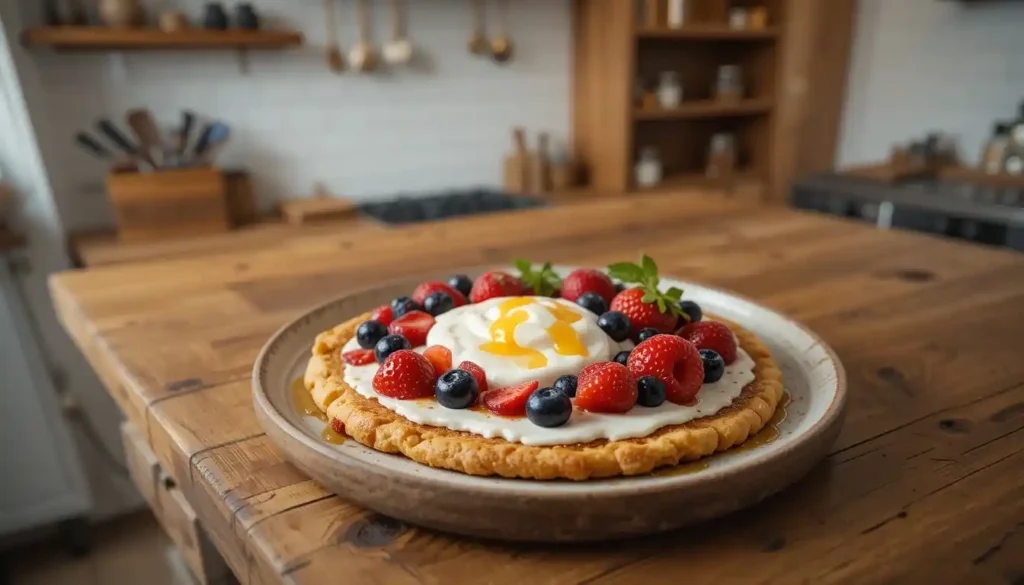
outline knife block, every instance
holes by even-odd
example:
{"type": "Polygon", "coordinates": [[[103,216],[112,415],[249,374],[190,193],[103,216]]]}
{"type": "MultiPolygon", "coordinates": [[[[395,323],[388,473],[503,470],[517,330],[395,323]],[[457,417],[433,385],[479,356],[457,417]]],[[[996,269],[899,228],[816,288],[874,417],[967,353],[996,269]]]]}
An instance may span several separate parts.
{"type": "Polygon", "coordinates": [[[203,168],[162,170],[148,173],[112,173],[107,176],[108,197],[113,208],[117,226],[118,238],[123,241],[139,241],[176,238],[229,231],[231,227],[228,205],[228,182],[220,170],[210,167],[203,168]]]}

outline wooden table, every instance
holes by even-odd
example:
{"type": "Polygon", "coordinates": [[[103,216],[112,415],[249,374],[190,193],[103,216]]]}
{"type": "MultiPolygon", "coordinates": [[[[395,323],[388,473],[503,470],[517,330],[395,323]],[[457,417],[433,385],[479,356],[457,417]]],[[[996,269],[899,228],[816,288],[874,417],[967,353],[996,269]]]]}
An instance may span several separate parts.
{"type": "Polygon", "coordinates": [[[221,553],[242,583],[632,583],[1023,582],[1024,568],[1024,258],[1019,254],[908,233],[877,231],[860,224],[782,209],[745,207],[725,200],[675,194],[639,196],[363,234],[317,233],[161,262],[131,263],[55,276],[51,285],[61,319],[167,472],[173,477],[221,553]],[[306,308],[347,291],[416,270],[429,271],[505,261],[514,256],[593,266],[635,257],[642,250],[658,259],[665,272],[740,292],[804,321],[838,351],[850,376],[850,408],[843,432],[829,459],[796,486],[749,511],[680,532],[630,541],[584,546],[527,545],[477,541],[421,530],[355,507],[330,494],[282,460],[257,425],[250,401],[250,368],[257,351],[274,330],[306,308]]]}

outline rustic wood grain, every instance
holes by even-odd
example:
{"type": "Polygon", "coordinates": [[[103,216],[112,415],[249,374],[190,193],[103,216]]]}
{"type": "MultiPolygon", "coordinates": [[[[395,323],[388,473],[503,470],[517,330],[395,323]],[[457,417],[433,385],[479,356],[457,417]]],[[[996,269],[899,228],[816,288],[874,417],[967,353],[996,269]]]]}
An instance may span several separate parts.
{"type": "Polygon", "coordinates": [[[598,200],[583,206],[561,207],[396,229],[383,238],[323,230],[264,241],[243,238],[237,247],[221,241],[212,251],[57,275],[51,285],[62,321],[196,512],[211,539],[243,583],[397,582],[505,582],[679,583],[768,582],[1018,582],[1024,575],[1024,349],[1024,258],[1011,252],[907,233],[878,231],[862,225],[800,212],[749,207],[688,192],[598,200]],[[312,305],[354,289],[410,273],[500,262],[517,255],[560,262],[598,265],[636,255],[640,249],[656,257],[668,273],[737,291],[804,321],[838,352],[848,370],[850,399],[846,424],[832,455],[805,480],[754,509],[692,529],[657,537],[597,545],[558,547],[475,541],[422,530],[362,510],[330,495],[283,460],[255,424],[247,372],[259,348],[277,327],[312,305]]]}

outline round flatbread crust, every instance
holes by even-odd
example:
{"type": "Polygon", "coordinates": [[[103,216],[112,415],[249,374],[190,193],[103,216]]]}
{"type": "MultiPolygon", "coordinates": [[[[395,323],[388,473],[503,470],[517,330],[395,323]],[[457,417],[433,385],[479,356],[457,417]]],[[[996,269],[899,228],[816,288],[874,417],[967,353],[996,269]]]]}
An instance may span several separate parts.
{"type": "Polygon", "coordinates": [[[483,476],[496,475],[511,478],[582,480],[648,473],[657,468],[692,461],[739,445],[763,428],[771,418],[783,396],[782,376],[767,347],[752,333],[733,323],[717,318],[731,327],[741,346],[754,360],[755,380],[747,385],[731,405],[715,414],[682,424],[663,427],[646,437],[612,441],[602,439],[580,444],[543,446],[531,446],[412,422],[355,391],[344,380],[340,350],[353,336],[358,325],[370,318],[367,312],[317,336],[305,376],[305,384],[317,405],[332,419],[337,419],[344,424],[346,435],[367,446],[382,452],[400,454],[424,465],[483,476]]]}

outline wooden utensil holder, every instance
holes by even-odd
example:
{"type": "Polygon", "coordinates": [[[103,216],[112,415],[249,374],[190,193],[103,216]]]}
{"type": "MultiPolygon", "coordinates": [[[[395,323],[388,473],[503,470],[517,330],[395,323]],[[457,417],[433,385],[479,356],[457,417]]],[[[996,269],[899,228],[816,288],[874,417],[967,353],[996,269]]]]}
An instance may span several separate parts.
{"type": "Polygon", "coordinates": [[[231,225],[227,202],[227,182],[220,169],[206,167],[202,168],[166,170],[148,173],[112,173],[107,176],[108,197],[114,210],[119,240],[136,241],[175,238],[228,231],[231,225]]]}

